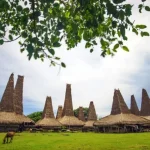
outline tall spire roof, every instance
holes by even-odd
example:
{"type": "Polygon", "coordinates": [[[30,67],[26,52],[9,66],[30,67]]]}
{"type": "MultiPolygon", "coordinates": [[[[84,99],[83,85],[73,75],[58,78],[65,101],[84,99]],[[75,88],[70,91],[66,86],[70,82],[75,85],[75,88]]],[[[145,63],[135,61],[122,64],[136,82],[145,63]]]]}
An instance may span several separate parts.
{"type": "Polygon", "coordinates": [[[24,77],[19,75],[18,75],[18,77],[14,92],[14,107],[15,111],[17,114],[21,114],[22,116],[23,112],[23,85],[24,77]]]}
{"type": "Polygon", "coordinates": [[[52,103],[51,97],[49,97],[47,96],[44,108],[42,116],[42,120],[44,118],[54,118],[53,108],[52,103]]]}
{"type": "Polygon", "coordinates": [[[139,110],[134,96],[135,95],[131,95],[131,108],[130,109],[132,114],[139,115],[139,110]]]}
{"type": "Polygon", "coordinates": [[[6,87],[3,95],[1,101],[0,107],[0,111],[7,112],[13,112],[14,110],[13,96],[14,90],[14,74],[13,73],[11,74],[6,87]]]}
{"type": "Polygon", "coordinates": [[[150,116],[150,102],[149,97],[146,90],[144,89],[142,89],[142,97],[141,110],[140,115],[143,116],[150,116]]]}
{"type": "Polygon", "coordinates": [[[57,116],[56,114],[56,119],[60,119],[62,116],[62,110],[63,112],[61,104],[59,107],[58,105],[57,116]]]}
{"type": "Polygon", "coordinates": [[[83,111],[83,107],[79,107],[78,119],[84,121],[85,121],[84,112],[83,111]]]}
{"type": "Polygon", "coordinates": [[[88,115],[88,121],[92,120],[96,121],[94,120],[98,120],[97,119],[95,108],[93,101],[91,101],[89,106],[88,115]]]}
{"type": "Polygon", "coordinates": [[[67,84],[66,87],[66,92],[64,105],[63,110],[62,116],[74,116],[73,109],[72,101],[71,88],[71,84],[67,84]]]}
{"type": "Polygon", "coordinates": [[[115,90],[114,92],[113,101],[111,113],[111,115],[122,114],[120,113],[126,114],[130,113],[130,112],[122,96],[120,92],[120,90],[115,90]]]}

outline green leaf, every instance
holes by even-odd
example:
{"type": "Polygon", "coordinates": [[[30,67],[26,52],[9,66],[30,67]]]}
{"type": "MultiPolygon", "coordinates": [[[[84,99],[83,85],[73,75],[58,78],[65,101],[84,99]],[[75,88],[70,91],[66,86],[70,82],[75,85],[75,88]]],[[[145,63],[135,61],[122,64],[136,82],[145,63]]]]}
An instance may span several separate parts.
{"type": "Polygon", "coordinates": [[[22,6],[20,5],[17,6],[17,11],[22,11],[22,6]]]}
{"type": "Polygon", "coordinates": [[[27,34],[24,30],[21,34],[21,35],[23,38],[27,38],[28,35],[27,34]]]}
{"type": "Polygon", "coordinates": [[[106,41],[102,39],[104,38],[101,38],[100,42],[102,46],[103,50],[104,49],[109,46],[109,43],[106,41]]]}
{"type": "Polygon", "coordinates": [[[66,11],[65,16],[67,18],[69,18],[70,14],[70,12],[68,11],[66,11]]]}
{"type": "Polygon", "coordinates": [[[56,60],[60,60],[60,58],[59,57],[55,57],[56,60]]]}
{"type": "Polygon", "coordinates": [[[148,11],[150,11],[150,7],[149,6],[145,6],[145,10],[148,11]]]}
{"type": "Polygon", "coordinates": [[[138,35],[138,31],[134,28],[133,27],[132,32],[133,32],[137,35],[138,35]]]}
{"type": "Polygon", "coordinates": [[[12,42],[13,38],[12,35],[9,35],[9,38],[12,42]]]}
{"type": "MultiPolygon", "coordinates": [[[[54,49],[48,49],[48,50],[53,56],[55,53],[54,49]]],[[[56,59],[56,58],[55,57],[55,59],[56,59]]]]}
{"type": "Polygon", "coordinates": [[[125,26],[121,25],[120,30],[120,32],[124,40],[125,40],[125,26]]]}
{"type": "Polygon", "coordinates": [[[144,29],[148,27],[145,25],[136,25],[135,27],[140,29],[144,29]]]}
{"type": "Polygon", "coordinates": [[[95,50],[92,49],[90,49],[90,53],[91,53],[95,50]]]}
{"type": "Polygon", "coordinates": [[[55,47],[60,47],[62,45],[58,42],[54,42],[53,45],[55,47]]]}
{"type": "Polygon", "coordinates": [[[61,66],[65,68],[66,68],[66,67],[65,63],[61,62],[61,66]]]}
{"type": "Polygon", "coordinates": [[[125,13],[123,13],[125,12],[121,10],[119,13],[119,17],[121,20],[122,22],[124,19],[125,13]]]}
{"type": "Polygon", "coordinates": [[[3,39],[0,39],[0,45],[3,45],[4,42],[3,39]]]}
{"type": "Polygon", "coordinates": [[[112,27],[115,28],[117,27],[117,21],[112,21],[112,27]]]}
{"type": "Polygon", "coordinates": [[[128,47],[124,46],[122,46],[122,49],[128,52],[129,52],[129,51],[128,47]]]}
{"type": "Polygon", "coordinates": [[[150,36],[150,34],[147,32],[141,32],[141,36],[143,37],[144,36],[150,36]]]}
{"type": "Polygon", "coordinates": [[[92,46],[92,45],[90,42],[86,42],[85,48],[88,48],[92,46]]]}
{"type": "Polygon", "coordinates": [[[113,49],[118,49],[119,48],[119,44],[115,44],[113,49]]]}
{"type": "Polygon", "coordinates": [[[97,42],[94,40],[91,42],[95,45],[97,45],[97,42]]]}
{"type": "Polygon", "coordinates": [[[125,0],[113,0],[114,3],[117,4],[123,3],[125,0]]]}
{"type": "Polygon", "coordinates": [[[123,45],[123,42],[122,41],[118,41],[119,45],[123,45]]]}
{"type": "Polygon", "coordinates": [[[32,55],[34,51],[34,46],[33,48],[32,44],[28,44],[27,47],[28,55],[29,61],[32,57],[32,55]]]}

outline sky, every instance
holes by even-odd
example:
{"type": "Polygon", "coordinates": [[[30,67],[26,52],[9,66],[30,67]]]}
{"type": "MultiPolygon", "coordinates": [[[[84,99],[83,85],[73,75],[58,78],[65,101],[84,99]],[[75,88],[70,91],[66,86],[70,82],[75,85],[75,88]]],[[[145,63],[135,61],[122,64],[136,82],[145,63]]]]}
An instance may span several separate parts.
{"type": "MultiPolygon", "coordinates": [[[[56,115],[58,105],[64,105],[65,92],[67,83],[71,84],[72,92],[73,108],[75,109],[81,106],[85,107],[89,107],[90,101],[93,101],[95,106],[96,112],[100,118],[110,114],[113,97],[114,90],[119,88],[129,108],[130,108],[130,102],[131,96],[133,93],[140,109],[141,105],[142,88],[146,89],[150,96],[150,48],[149,44],[150,40],[150,37],[143,37],[137,36],[131,32],[127,32],[128,40],[125,44],[130,50],[130,52],[126,52],[120,49],[118,51],[114,57],[108,56],[104,58],[100,56],[101,50],[98,46],[91,55],[88,49],[84,49],[84,41],[75,48],[69,51],[66,50],[66,46],[64,45],[60,48],[56,50],[56,54],[60,55],[62,60],[66,63],[67,67],[65,69],[57,67],[50,67],[48,59],[43,62],[36,60],[32,59],[28,62],[27,53],[20,53],[20,48],[17,42],[8,43],[0,46],[0,100],[2,96],[11,73],[14,73],[15,83],[18,75],[23,75],[24,77],[23,103],[24,107],[24,114],[26,115],[36,111],[42,111],[44,107],[45,101],[47,96],[51,96],[53,105],[54,112],[56,115]]],[[[145,12],[145,10],[143,14],[138,13],[137,5],[140,1],[133,1],[134,5],[133,11],[132,20],[135,20],[135,24],[145,24],[149,27],[146,30],[150,32],[150,22],[149,24],[150,13],[145,12]]],[[[150,1],[146,3],[150,6],[150,1]]]]}

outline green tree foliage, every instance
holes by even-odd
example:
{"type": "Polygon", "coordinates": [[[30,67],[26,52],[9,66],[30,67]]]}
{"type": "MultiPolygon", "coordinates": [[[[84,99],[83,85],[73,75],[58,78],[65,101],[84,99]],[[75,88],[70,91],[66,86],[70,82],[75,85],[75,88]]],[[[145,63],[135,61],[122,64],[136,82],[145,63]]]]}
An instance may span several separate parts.
{"type": "MultiPolygon", "coordinates": [[[[87,118],[88,116],[88,112],[89,108],[85,107],[83,107],[84,117],[87,118]]],[[[79,109],[80,108],[78,108],[74,110],[74,114],[77,118],[78,117],[79,109]]]]}
{"type": "MultiPolygon", "coordinates": [[[[85,41],[85,48],[88,48],[91,53],[94,51],[94,47],[98,45],[100,48],[101,52],[100,52],[103,57],[107,55],[114,55],[119,47],[126,51],[129,51],[128,47],[124,45],[124,41],[128,40],[126,32],[129,30],[133,32],[137,35],[139,34],[143,37],[144,36],[149,36],[149,33],[145,31],[146,25],[135,25],[133,21],[129,19],[132,14],[132,7],[134,6],[126,2],[126,0],[0,0],[0,45],[2,45],[6,42],[10,42],[18,39],[21,47],[20,52],[27,51],[29,60],[33,57],[35,59],[41,59],[42,61],[47,57],[50,61],[51,65],[61,65],[62,67],[66,67],[65,63],[61,62],[60,58],[55,55],[55,51],[64,43],[66,44],[68,50],[75,47],[83,40],[85,41]]],[[[139,4],[139,12],[141,13],[143,9],[146,11],[150,11],[150,7],[145,5],[144,2],[147,0],[141,0],[141,4],[139,4]]]]}
{"type": "Polygon", "coordinates": [[[31,118],[34,122],[36,122],[41,119],[42,113],[42,111],[37,111],[39,112],[34,112],[28,115],[27,117],[31,118]]]}

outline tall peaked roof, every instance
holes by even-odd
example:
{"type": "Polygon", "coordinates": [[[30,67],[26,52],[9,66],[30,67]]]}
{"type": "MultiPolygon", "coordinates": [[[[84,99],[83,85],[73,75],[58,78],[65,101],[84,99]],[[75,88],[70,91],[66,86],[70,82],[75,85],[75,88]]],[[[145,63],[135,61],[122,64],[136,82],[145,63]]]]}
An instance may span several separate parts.
{"type": "Polygon", "coordinates": [[[139,110],[134,96],[135,95],[131,95],[131,108],[130,109],[132,114],[139,115],[139,110]]]}
{"type": "Polygon", "coordinates": [[[150,121],[149,120],[144,118],[145,117],[141,117],[133,114],[132,115],[128,108],[119,90],[115,90],[114,93],[113,102],[112,107],[111,114],[95,122],[94,123],[95,126],[103,126],[118,125],[123,124],[121,125],[130,124],[128,125],[134,124],[132,125],[139,124],[150,124],[150,121]]]}
{"type": "Polygon", "coordinates": [[[150,116],[150,102],[149,97],[146,90],[144,89],[142,89],[142,97],[141,110],[140,115],[143,116],[150,116]]]}
{"type": "Polygon", "coordinates": [[[113,101],[111,113],[111,115],[122,114],[120,113],[126,114],[130,113],[130,112],[121,94],[120,90],[115,90],[114,92],[113,101]]]}
{"type": "Polygon", "coordinates": [[[7,112],[13,112],[14,110],[13,96],[14,90],[14,74],[13,73],[11,74],[6,87],[3,95],[1,101],[0,107],[0,111],[7,112]]]}
{"type": "Polygon", "coordinates": [[[49,97],[47,96],[44,108],[42,116],[42,120],[44,118],[54,118],[53,108],[52,103],[51,97],[49,97]]]}
{"type": "Polygon", "coordinates": [[[88,119],[86,120],[90,121],[91,120],[95,120],[96,122],[97,118],[95,108],[93,101],[91,101],[89,106],[88,115],[88,119]]]}
{"type": "Polygon", "coordinates": [[[62,112],[63,110],[61,104],[59,107],[58,105],[57,116],[56,114],[56,119],[60,119],[62,116],[62,112]]]}
{"type": "Polygon", "coordinates": [[[51,97],[47,97],[46,100],[42,116],[42,119],[37,122],[36,121],[36,125],[44,127],[49,128],[61,127],[61,123],[57,120],[56,120],[54,116],[52,102],[51,97]]]}
{"type": "Polygon", "coordinates": [[[18,75],[18,77],[14,92],[14,107],[15,111],[17,114],[21,114],[22,116],[23,112],[23,85],[24,77],[19,75],[18,75]]]}
{"type": "Polygon", "coordinates": [[[84,121],[85,121],[84,112],[83,111],[83,107],[79,107],[78,119],[84,121]]]}
{"type": "Polygon", "coordinates": [[[66,92],[64,104],[62,116],[74,116],[73,108],[72,101],[71,88],[71,84],[67,84],[66,87],[66,92]]]}

